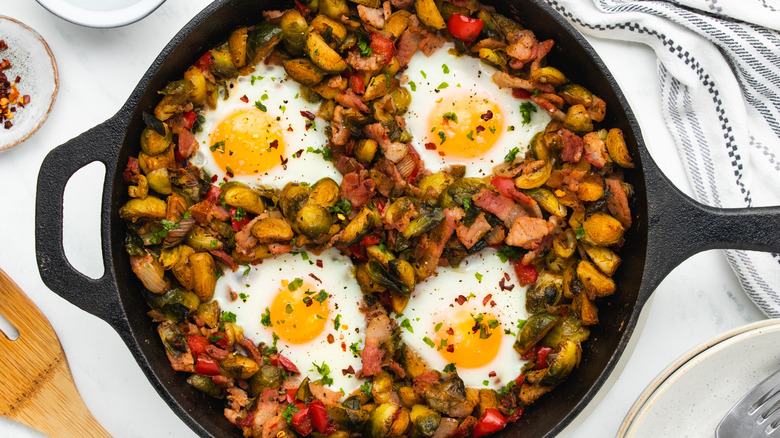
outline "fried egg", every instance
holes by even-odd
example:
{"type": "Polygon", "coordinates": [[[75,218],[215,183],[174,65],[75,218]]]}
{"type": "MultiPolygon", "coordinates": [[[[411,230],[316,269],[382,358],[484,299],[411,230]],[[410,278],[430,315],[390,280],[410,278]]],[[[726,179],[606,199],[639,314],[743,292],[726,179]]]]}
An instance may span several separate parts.
{"type": "Polygon", "coordinates": [[[428,57],[419,52],[412,57],[406,72],[407,86],[411,91],[412,98],[408,110],[404,115],[408,128],[414,137],[413,144],[430,171],[436,172],[450,165],[466,165],[466,177],[481,177],[491,174],[493,167],[503,162],[506,155],[515,147],[524,152],[534,134],[544,129],[550,119],[549,115],[528,100],[513,97],[510,89],[500,89],[491,79],[496,69],[472,57],[454,55],[454,44],[448,43],[428,57]],[[524,115],[531,118],[524,124],[524,115]]]}
{"type": "Polygon", "coordinates": [[[193,164],[199,166],[210,176],[216,175],[216,180],[223,181],[227,177],[252,185],[261,185],[274,188],[281,188],[288,182],[313,182],[325,177],[330,177],[339,182],[342,176],[330,162],[323,159],[323,152],[328,141],[324,131],[328,121],[315,116],[318,108],[301,97],[301,85],[288,76],[282,67],[259,63],[252,73],[238,77],[226,87],[221,87],[216,109],[203,111],[202,131],[195,134],[200,147],[192,159],[193,164]]]}
{"type": "Polygon", "coordinates": [[[282,354],[294,363],[304,377],[308,377],[313,381],[323,379],[323,369],[328,366],[327,378],[333,379],[330,389],[348,394],[359,387],[362,381],[354,376],[354,372],[362,368],[361,358],[356,353],[362,345],[365,332],[365,316],[359,311],[362,295],[353,275],[350,260],[335,249],[329,249],[316,256],[303,253],[289,253],[266,259],[261,264],[225,274],[218,280],[215,297],[222,309],[236,314],[236,323],[244,328],[244,335],[255,341],[276,346],[282,354]]]}
{"type": "Polygon", "coordinates": [[[520,374],[524,362],[513,348],[519,322],[529,316],[525,308],[525,287],[521,287],[510,264],[501,262],[494,249],[488,248],[464,260],[459,268],[439,267],[435,275],[417,285],[403,314],[395,316],[400,322],[403,342],[412,348],[433,368],[440,371],[449,370],[454,366],[465,385],[470,387],[500,389],[520,374]]]}

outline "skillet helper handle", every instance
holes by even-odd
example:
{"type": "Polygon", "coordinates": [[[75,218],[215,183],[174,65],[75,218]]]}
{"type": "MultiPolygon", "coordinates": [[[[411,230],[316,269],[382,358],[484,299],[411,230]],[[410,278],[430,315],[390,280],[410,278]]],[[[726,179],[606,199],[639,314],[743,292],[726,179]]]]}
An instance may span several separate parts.
{"type": "Polygon", "coordinates": [[[114,285],[115,281],[112,266],[105,260],[109,250],[107,224],[110,219],[109,205],[111,192],[110,176],[116,162],[122,134],[127,123],[116,116],[53,149],[43,161],[39,174],[36,197],[36,213],[35,230],[36,254],[40,274],[45,284],[53,291],[71,303],[117,327],[122,320],[121,304],[114,285]],[[76,270],[66,258],[63,243],[63,198],[66,184],[75,172],[94,161],[101,161],[106,167],[106,177],[103,183],[101,223],[101,242],[104,264],[104,273],[101,278],[93,279],[76,270]]]}
{"type": "Polygon", "coordinates": [[[658,193],[648,193],[650,201],[649,228],[658,234],[649,242],[648,253],[648,266],[652,266],[656,280],[653,284],[657,284],[675,267],[694,254],[711,249],[729,249],[780,253],[780,207],[731,208],[727,209],[711,207],[697,202],[677,189],[664,177],[667,186],[656,189],[658,193]]]}

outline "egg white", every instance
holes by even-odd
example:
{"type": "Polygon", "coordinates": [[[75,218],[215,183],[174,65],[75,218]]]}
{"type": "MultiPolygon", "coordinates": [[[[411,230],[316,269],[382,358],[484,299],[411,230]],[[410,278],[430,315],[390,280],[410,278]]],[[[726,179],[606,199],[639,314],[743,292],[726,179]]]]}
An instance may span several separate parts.
{"type": "Polygon", "coordinates": [[[483,177],[491,174],[493,167],[503,162],[508,152],[517,146],[522,156],[534,134],[544,129],[550,120],[549,114],[537,107],[537,112],[531,113],[530,123],[523,125],[520,110],[521,103],[531,101],[513,97],[511,89],[501,89],[492,80],[492,76],[496,69],[471,56],[455,56],[453,43],[448,43],[428,57],[419,52],[412,57],[405,74],[405,85],[410,89],[412,98],[408,110],[404,115],[407,126],[414,138],[412,143],[430,171],[437,172],[450,165],[466,165],[466,177],[483,177]],[[432,110],[433,102],[455,93],[458,97],[474,95],[491,100],[500,108],[505,126],[499,138],[490,150],[482,156],[474,158],[443,157],[435,150],[426,150],[426,136],[434,127],[429,125],[429,115],[432,110]]]}
{"type": "Polygon", "coordinates": [[[329,388],[335,391],[342,389],[347,394],[358,388],[363,381],[353,375],[341,373],[351,366],[356,371],[362,369],[362,359],[351,352],[350,345],[362,348],[365,331],[365,317],[359,310],[362,299],[362,294],[352,272],[352,265],[348,258],[335,249],[329,249],[316,256],[305,253],[289,253],[266,259],[259,265],[240,269],[235,272],[227,272],[218,280],[215,295],[215,299],[223,310],[233,312],[236,316],[236,323],[243,327],[245,335],[257,343],[273,344],[273,327],[266,327],[261,322],[261,316],[271,305],[284,280],[291,282],[297,278],[302,278],[324,290],[330,295],[328,299],[329,317],[324,329],[313,341],[303,344],[291,344],[281,339],[277,339],[277,347],[283,355],[295,363],[302,374],[301,379],[307,376],[313,381],[322,379],[313,364],[320,366],[324,363],[328,365],[333,383],[329,388]],[[339,315],[340,329],[335,328],[335,319],[339,315]],[[329,344],[328,335],[333,335],[334,342],[329,344]]]}
{"type": "Polygon", "coordinates": [[[488,248],[468,258],[457,268],[439,267],[435,275],[417,285],[403,314],[397,317],[401,323],[408,318],[413,333],[407,328],[401,330],[402,340],[419,354],[432,368],[441,371],[448,365],[448,361],[439,353],[437,344],[432,347],[423,338],[435,339],[435,322],[444,318],[450,313],[464,308],[476,315],[482,312],[489,312],[499,320],[500,326],[490,336],[501,336],[499,351],[492,361],[478,368],[457,367],[457,373],[467,387],[500,389],[519,375],[525,362],[513,348],[519,320],[525,320],[528,316],[525,306],[526,287],[521,287],[510,264],[501,262],[494,249],[488,248]],[[470,298],[463,305],[458,303],[459,295],[470,298]],[[484,306],[483,301],[488,294],[493,295],[484,306]],[[503,278],[504,291],[499,285],[503,278]],[[494,377],[490,377],[491,371],[496,373],[494,377]],[[507,274],[510,280],[504,279],[507,274]],[[504,333],[505,329],[512,333],[504,333]]]}
{"type": "Polygon", "coordinates": [[[324,132],[328,122],[320,117],[315,117],[314,124],[307,129],[307,122],[312,123],[300,113],[304,110],[316,115],[318,106],[308,102],[301,95],[301,85],[289,77],[281,66],[267,65],[260,62],[252,73],[237,78],[229,83],[228,88],[221,88],[216,110],[203,110],[202,130],[194,135],[200,147],[191,159],[192,163],[200,167],[209,175],[216,175],[218,181],[225,181],[226,173],[214,160],[209,137],[219,124],[237,110],[253,108],[259,100],[266,108],[266,112],[278,125],[278,131],[282,133],[285,146],[284,159],[288,160],[284,166],[280,157],[279,164],[266,172],[250,175],[240,175],[240,169],[232,169],[235,174],[232,179],[254,186],[281,188],[288,182],[315,182],[324,177],[329,177],[340,183],[341,175],[330,162],[323,159],[323,154],[311,151],[321,151],[329,142],[324,132]],[[241,101],[245,95],[247,102],[241,101]]]}

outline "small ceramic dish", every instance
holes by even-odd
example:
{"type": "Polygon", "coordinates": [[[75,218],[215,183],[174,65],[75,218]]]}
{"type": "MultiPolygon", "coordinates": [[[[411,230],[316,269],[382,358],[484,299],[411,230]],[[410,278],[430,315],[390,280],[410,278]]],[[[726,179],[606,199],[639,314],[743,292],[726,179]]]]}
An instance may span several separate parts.
{"type": "Polygon", "coordinates": [[[695,348],[673,363],[650,384],[630,410],[618,434],[618,438],[646,438],[669,437],[708,438],[714,437],[715,429],[722,418],[745,393],[777,369],[780,363],[780,318],[756,322],[723,334],[695,348]]]}
{"type": "Polygon", "coordinates": [[[23,142],[41,127],[48,116],[58,92],[58,71],[55,59],[48,45],[37,32],[15,19],[0,15],[0,40],[4,40],[7,48],[0,51],[0,61],[6,59],[11,62],[11,68],[4,71],[10,82],[14,82],[17,75],[21,80],[16,86],[22,96],[30,95],[30,102],[23,107],[17,106],[11,121],[12,125],[8,130],[0,123],[0,150],[8,149],[23,142]]]}
{"type": "Polygon", "coordinates": [[[65,20],[82,26],[98,28],[113,28],[131,24],[147,16],[161,5],[166,0],[36,0],[39,4],[54,14],[65,20]]]}

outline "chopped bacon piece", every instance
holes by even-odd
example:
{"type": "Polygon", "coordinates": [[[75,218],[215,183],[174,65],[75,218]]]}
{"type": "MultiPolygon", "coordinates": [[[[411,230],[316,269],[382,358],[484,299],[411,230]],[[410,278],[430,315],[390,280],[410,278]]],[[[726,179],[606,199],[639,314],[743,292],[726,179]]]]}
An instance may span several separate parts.
{"type": "Polygon", "coordinates": [[[228,351],[211,344],[210,344],[205,347],[207,354],[213,358],[218,360],[222,360],[226,359],[229,355],[228,351]]]}
{"type": "Polygon", "coordinates": [[[545,237],[554,229],[553,225],[544,219],[527,217],[519,217],[514,220],[506,239],[506,244],[513,246],[518,246],[527,249],[534,249],[541,241],[545,237]]]}
{"type": "Polygon", "coordinates": [[[607,201],[607,207],[609,211],[614,217],[620,221],[624,228],[628,229],[631,225],[632,219],[627,196],[623,189],[620,181],[616,179],[606,178],[605,182],[610,192],[610,195],[607,201]]]}
{"type": "Polygon", "coordinates": [[[126,182],[132,182],[134,176],[140,174],[140,167],[138,159],[134,157],[129,157],[123,176],[126,182]]]}
{"type": "Polygon", "coordinates": [[[564,144],[563,149],[561,152],[561,159],[568,162],[577,163],[580,161],[583,151],[584,143],[581,137],[566,129],[561,129],[557,132],[561,135],[564,144]]]}
{"type": "Polygon", "coordinates": [[[397,47],[396,57],[402,67],[406,67],[418,49],[422,38],[419,34],[409,31],[405,31],[398,40],[397,47]]]}
{"type": "Polygon", "coordinates": [[[583,137],[585,154],[584,159],[592,165],[598,168],[603,168],[607,162],[607,153],[605,143],[596,132],[590,132],[583,137]]]}
{"type": "Polygon", "coordinates": [[[350,108],[366,113],[370,111],[368,107],[363,101],[361,97],[353,92],[350,88],[338,94],[335,98],[336,102],[345,107],[350,108]]]}
{"type": "Polygon", "coordinates": [[[350,201],[353,209],[361,207],[367,203],[372,198],[376,191],[376,185],[373,180],[356,172],[352,172],[344,175],[340,189],[341,197],[350,201]]]}
{"type": "Polygon", "coordinates": [[[215,249],[213,250],[209,250],[210,254],[219,260],[225,263],[233,272],[237,271],[238,266],[235,262],[226,252],[222,250],[215,249]]]}
{"type": "Polygon", "coordinates": [[[484,213],[480,213],[471,226],[467,228],[464,224],[459,224],[456,229],[456,234],[463,245],[468,249],[472,248],[492,227],[485,218],[484,213]]]}
{"type": "Polygon", "coordinates": [[[357,7],[358,14],[361,20],[366,23],[370,25],[379,29],[383,28],[385,24],[385,20],[384,11],[381,9],[368,7],[360,4],[357,7]]]}

